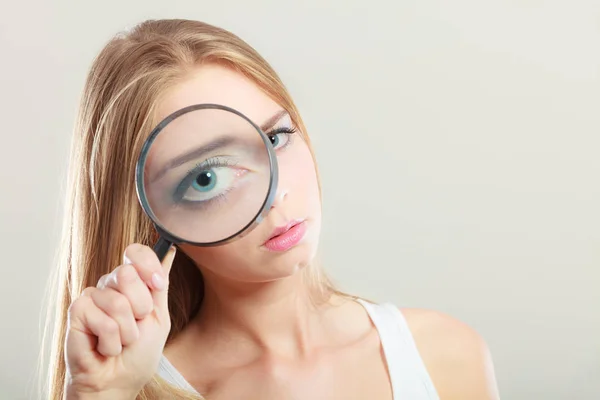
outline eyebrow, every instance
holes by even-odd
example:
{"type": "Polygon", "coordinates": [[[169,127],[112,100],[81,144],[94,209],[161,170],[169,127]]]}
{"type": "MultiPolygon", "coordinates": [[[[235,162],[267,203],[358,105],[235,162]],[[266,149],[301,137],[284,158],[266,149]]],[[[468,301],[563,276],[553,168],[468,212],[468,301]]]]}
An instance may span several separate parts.
{"type": "Polygon", "coordinates": [[[232,136],[225,136],[217,139],[204,145],[191,150],[171,160],[158,171],[150,180],[152,182],[157,180],[164,176],[167,171],[182,165],[192,160],[197,159],[208,153],[213,152],[213,151],[230,145],[239,140],[232,136]]]}
{"type": "Polygon", "coordinates": [[[287,111],[283,109],[278,112],[268,119],[261,125],[260,124],[260,129],[265,133],[273,127],[280,120],[289,113],[287,111]]]}
{"type": "MultiPolygon", "coordinates": [[[[229,136],[224,136],[204,145],[191,150],[171,160],[157,172],[154,176],[149,179],[153,182],[161,178],[168,171],[184,164],[192,160],[197,159],[209,153],[221,148],[226,147],[238,141],[237,137],[229,136]]],[[[260,128],[263,133],[271,129],[281,119],[288,114],[286,110],[281,110],[261,124],[260,128]]]]}

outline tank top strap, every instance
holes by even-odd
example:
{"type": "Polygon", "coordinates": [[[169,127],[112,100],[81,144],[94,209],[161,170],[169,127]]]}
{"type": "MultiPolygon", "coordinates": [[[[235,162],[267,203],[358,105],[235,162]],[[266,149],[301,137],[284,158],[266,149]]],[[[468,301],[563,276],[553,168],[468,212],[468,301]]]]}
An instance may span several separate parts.
{"type": "Polygon", "coordinates": [[[194,394],[199,394],[186,380],[181,374],[170,362],[164,355],[162,355],[159,364],[157,373],[161,378],[165,380],[172,385],[179,388],[187,391],[194,394]]]}
{"type": "Polygon", "coordinates": [[[390,377],[394,400],[439,400],[439,397],[416,346],[414,339],[404,316],[398,307],[390,303],[375,304],[359,299],[358,301],[365,309],[378,332],[385,359],[390,377]]]}

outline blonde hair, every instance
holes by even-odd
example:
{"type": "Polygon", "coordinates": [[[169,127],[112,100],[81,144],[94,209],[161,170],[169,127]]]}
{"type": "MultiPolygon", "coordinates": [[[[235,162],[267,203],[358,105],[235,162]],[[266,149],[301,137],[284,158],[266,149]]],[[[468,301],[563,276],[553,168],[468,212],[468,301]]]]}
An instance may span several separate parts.
{"type": "MultiPolygon", "coordinates": [[[[135,242],[151,245],[158,237],[151,223],[138,204],[133,179],[137,157],[143,143],[156,121],[155,113],[161,94],[203,63],[217,63],[231,68],[250,79],[271,98],[287,111],[310,147],[310,141],[297,109],[284,85],[274,70],[252,47],[230,32],[198,21],[182,20],[148,20],[127,32],[116,36],[107,44],[94,61],[86,81],[72,144],[63,234],[53,289],[50,318],[53,324],[46,390],[52,400],[63,399],[65,375],[64,345],[69,304],[88,286],[95,286],[99,278],[121,263],[122,254],[127,245],[135,242]]],[[[168,341],[183,330],[201,305],[203,281],[199,269],[180,251],[172,268],[169,298],[172,326],[168,341]]],[[[155,375],[138,396],[139,400],[166,398],[197,399],[201,397],[176,389],[155,375]]],[[[320,267],[311,264],[304,272],[315,301],[324,302],[334,293],[338,293],[320,267]]]]}

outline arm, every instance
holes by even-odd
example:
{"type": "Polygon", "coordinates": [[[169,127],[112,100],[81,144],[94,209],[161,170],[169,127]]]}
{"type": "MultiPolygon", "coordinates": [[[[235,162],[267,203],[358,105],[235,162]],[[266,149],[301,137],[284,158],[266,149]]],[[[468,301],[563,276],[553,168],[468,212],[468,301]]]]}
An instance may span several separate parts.
{"type": "Polygon", "coordinates": [[[480,335],[467,325],[453,318],[438,312],[418,309],[402,309],[418,349],[441,400],[500,400],[491,354],[487,345],[480,335]]]}

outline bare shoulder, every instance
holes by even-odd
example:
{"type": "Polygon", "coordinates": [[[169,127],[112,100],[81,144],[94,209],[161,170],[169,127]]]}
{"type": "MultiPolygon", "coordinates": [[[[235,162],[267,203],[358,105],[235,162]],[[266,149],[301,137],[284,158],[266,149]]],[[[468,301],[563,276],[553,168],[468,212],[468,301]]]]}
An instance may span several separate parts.
{"type": "Polygon", "coordinates": [[[433,310],[402,308],[401,311],[405,318],[413,336],[418,350],[422,358],[441,399],[446,400],[498,400],[499,396],[491,354],[485,341],[475,330],[466,324],[448,315],[433,310]]]}

